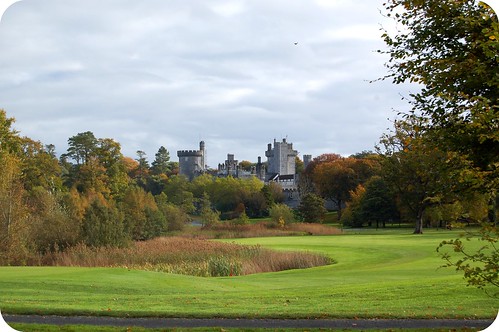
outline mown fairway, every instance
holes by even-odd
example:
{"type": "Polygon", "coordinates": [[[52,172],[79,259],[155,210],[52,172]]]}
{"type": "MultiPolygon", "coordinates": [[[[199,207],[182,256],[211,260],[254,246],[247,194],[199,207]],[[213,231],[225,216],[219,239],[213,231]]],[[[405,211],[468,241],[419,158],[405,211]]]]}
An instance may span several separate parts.
{"type": "Polygon", "coordinates": [[[334,258],[338,264],[305,270],[296,270],[239,277],[207,278],[174,275],[152,272],[104,268],[0,267],[0,307],[3,313],[76,314],[127,316],[200,317],[300,317],[333,317],[464,318],[492,318],[496,316],[499,303],[482,292],[466,286],[462,278],[451,269],[438,269],[442,262],[434,250],[441,240],[457,237],[459,232],[432,231],[418,236],[399,231],[383,232],[372,235],[346,235],[342,236],[263,238],[238,240],[239,244],[258,244],[279,250],[300,249],[325,253],[334,258]]]}

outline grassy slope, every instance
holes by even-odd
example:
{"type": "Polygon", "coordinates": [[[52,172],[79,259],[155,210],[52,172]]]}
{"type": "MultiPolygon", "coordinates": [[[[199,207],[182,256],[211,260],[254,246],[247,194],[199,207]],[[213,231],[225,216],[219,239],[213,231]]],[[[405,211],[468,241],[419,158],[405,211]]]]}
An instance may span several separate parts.
{"type": "Polygon", "coordinates": [[[230,278],[201,278],[122,269],[111,269],[15,267],[0,267],[0,307],[3,313],[27,313],[94,314],[124,316],[207,317],[217,316],[230,317],[341,317],[464,318],[495,318],[499,305],[498,301],[487,297],[482,292],[465,286],[461,276],[450,269],[437,269],[442,263],[434,251],[440,240],[456,237],[458,233],[436,232],[418,236],[397,233],[383,234],[377,235],[361,235],[244,239],[237,242],[252,244],[260,244],[277,249],[301,249],[327,253],[339,262],[335,265],[305,270],[298,270],[230,278]]]}

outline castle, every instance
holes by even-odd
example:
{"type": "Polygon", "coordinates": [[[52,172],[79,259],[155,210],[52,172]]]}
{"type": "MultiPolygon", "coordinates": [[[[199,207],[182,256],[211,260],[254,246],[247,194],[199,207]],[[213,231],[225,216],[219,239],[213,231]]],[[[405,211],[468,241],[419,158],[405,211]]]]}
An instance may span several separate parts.
{"type": "MultiPolygon", "coordinates": [[[[231,176],[237,178],[241,178],[256,177],[266,183],[275,182],[281,186],[289,201],[290,205],[295,205],[291,202],[298,199],[298,176],[296,173],[296,158],[299,152],[293,149],[293,145],[284,138],[281,143],[274,139],[273,145],[269,143],[265,152],[267,159],[266,165],[262,162],[261,157],[258,157],[258,162],[250,167],[252,169],[243,169],[239,162],[234,158],[234,154],[228,154],[224,163],[219,164],[215,174],[220,177],[224,177],[231,176]]],[[[197,176],[207,171],[205,143],[201,140],[199,150],[181,150],[176,152],[179,159],[179,174],[184,175],[191,180],[197,176]]],[[[305,167],[311,160],[311,155],[303,155],[305,167]]]]}

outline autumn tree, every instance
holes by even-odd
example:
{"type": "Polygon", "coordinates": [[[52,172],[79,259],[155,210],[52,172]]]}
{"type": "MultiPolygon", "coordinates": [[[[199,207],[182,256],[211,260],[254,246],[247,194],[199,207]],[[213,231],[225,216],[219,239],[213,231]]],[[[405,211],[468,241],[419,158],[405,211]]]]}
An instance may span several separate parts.
{"type": "Polygon", "coordinates": [[[328,158],[318,162],[313,167],[311,174],[313,183],[318,192],[323,198],[331,200],[336,204],[338,211],[338,220],[341,220],[341,213],[345,204],[350,198],[350,192],[355,189],[358,185],[363,183],[375,174],[374,162],[368,159],[348,158],[337,157],[335,158],[328,158]]]}
{"type": "Polygon", "coordinates": [[[7,118],[6,113],[0,109],[0,261],[6,264],[24,265],[30,252],[30,230],[28,222],[29,212],[24,202],[26,192],[23,185],[22,178],[22,166],[21,139],[16,131],[11,127],[15,121],[13,118],[7,118]]]}
{"type": "Polygon", "coordinates": [[[32,189],[29,193],[27,198],[28,206],[30,210],[29,218],[29,222],[33,232],[31,240],[37,252],[42,253],[61,251],[76,244],[80,239],[80,222],[72,217],[71,210],[63,201],[64,194],[57,192],[52,192],[40,186],[32,189]]]}
{"type": "Polygon", "coordinates": [[[25,137],[26,138],[22,138],[22,164],[23,182],[24,186],[27,190],[31,190],[32,188],[41,187],[54,193],[62,190],[63,186],[62,177],[62,170],[59,164],[58,160],[55,156],[53,151],[50,151],[48,147],[44,146],[41,142],[35,141],[25,137]]]}
{"type": "Polygon", "coordinates": [[[25,192],[22,182],[21,163],[18,157],[6,151],[0,151],[0,260],[7,264],[22,265],[26,264],[26,260],[30,250],[29,246],[30,232],[28,221],[28,211],[24,201],[25,192]]]}
{"type": "Polygon", "coordinates": [[[146,240],[160,235],[166,228],[166,223],[158,208],[155,200],[151,193],[147,193],[141,187],[135,186],[130,186],[127,191],[121,203],[121,209],[124,215],[124,232],[130,239],[137,240],[146,240]]]}

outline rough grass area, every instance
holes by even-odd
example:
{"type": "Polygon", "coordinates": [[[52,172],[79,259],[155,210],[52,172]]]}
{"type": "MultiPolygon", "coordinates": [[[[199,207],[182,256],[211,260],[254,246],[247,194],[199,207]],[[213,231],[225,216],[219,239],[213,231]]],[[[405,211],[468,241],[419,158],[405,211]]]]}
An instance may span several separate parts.
{"type": "Polygon", "coordinates": [[[242,225],[237,225],[226,222],[219,225],[208,228],[189,229],[189,231],[181,235],[183,236],[210,239],[225,239],[244,238],[267,237],[287,236],[320,235],[337,235],[342,234],[342,231],[338,228],[316,223],[292,223],[283,227],[276,226],[269,222],[260,222],[252,224],[242,225]]]}
{"type": "Polygon", "coordinates": [[[45,265],[54,266],[109,267],[117,267],[206,277],[211,276],[228,276],[243,275],[266,272],[274,272],[293,269],[301,269],[332,264],[332,259],[326,256],[302,251],[275,251],[263,248],[258,245],[242,245],[209,241],[200,239],[192,239],[177,237],[164,237],[142,242],[136,242],[129,248],[93,248],[82,245],[45,257],[44,261],[45,265]]]}

